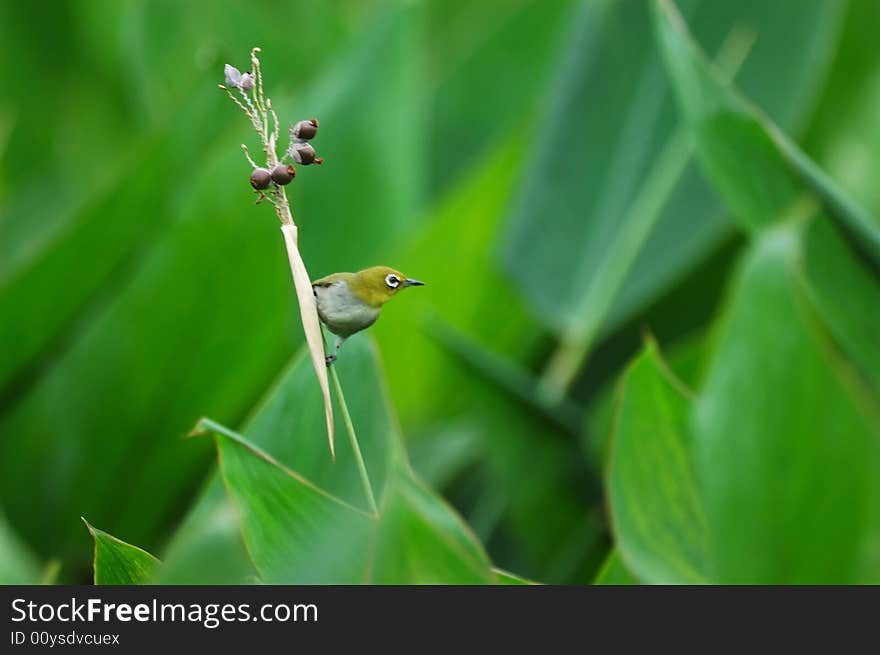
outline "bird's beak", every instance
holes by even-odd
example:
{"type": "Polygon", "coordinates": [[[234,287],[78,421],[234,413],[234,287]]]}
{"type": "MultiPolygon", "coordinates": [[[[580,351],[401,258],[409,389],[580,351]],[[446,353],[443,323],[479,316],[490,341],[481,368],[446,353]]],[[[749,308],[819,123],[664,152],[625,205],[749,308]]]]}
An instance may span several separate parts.
{"type": "Polygon", "coordinates": [[[425,283],[421,281],[413,279],[406,279],[403,284],[404,287],[415,286],[424,286],[425,283]]]}

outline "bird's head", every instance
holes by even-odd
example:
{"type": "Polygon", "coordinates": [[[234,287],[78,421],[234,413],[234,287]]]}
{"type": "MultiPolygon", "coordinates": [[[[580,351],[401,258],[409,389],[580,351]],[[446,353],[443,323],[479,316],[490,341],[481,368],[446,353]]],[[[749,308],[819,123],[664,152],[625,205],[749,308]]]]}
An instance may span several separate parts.
{"type": "Polygon", "coordinates": [[[379,307],[403,289],[412,286],[423,286],[423,282],[409,278],[400,272],[385,266],[375,266],[355,273],[350,283],[353,293],[372,306],[379,307]]]}

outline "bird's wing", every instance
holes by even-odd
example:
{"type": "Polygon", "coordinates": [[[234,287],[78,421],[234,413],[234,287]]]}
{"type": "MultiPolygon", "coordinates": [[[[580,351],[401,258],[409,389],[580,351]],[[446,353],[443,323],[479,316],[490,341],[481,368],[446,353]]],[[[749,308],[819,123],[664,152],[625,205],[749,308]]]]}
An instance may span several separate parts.
{"type": "Polygon", "coordinates": [[[351,273],[343,272],[341,273],[335,273],[316,280],[312,282],[312,286],[319,286],[324,287],[329,286],[336,282],[343,281],[354,275],[351,273]]]}

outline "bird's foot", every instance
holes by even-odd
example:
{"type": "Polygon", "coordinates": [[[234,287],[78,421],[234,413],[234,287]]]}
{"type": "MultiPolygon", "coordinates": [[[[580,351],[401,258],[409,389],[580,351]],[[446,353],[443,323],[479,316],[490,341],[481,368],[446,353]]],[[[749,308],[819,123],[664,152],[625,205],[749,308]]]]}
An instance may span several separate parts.
{"type": "Polygon", "coordinates": [[[329,367],[335,362],[337,358],[337,354],[331,354],[333,355],[329,355],[325,356],[325,358],[326,366],[329,367]]]}

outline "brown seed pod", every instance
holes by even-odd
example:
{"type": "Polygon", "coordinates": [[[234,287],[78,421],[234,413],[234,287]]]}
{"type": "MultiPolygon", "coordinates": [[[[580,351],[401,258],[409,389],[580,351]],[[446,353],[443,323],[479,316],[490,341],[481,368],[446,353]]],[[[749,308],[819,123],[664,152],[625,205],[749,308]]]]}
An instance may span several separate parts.
{"type": "Polygon", "coordinates": [[[305,165],[312,164],[316,159],[316,153],[314,148],[308,143],[299,144],[292,148],[290,153],[295,162],[305,165]]]}
{"type": "Polygon", "coordinates": [[[287,165],[279,164],[271,171],[271,178],[276,184],[284,186],[290,183],[296,175],[296,168],[292,165],[287,165]]]}
{"type": "Polygon", "coordinates": [[[268,188],[272,179],[270,171],[263,168],[256,168],[250,176],[250,183],[253,188],[257,190],[264,190],[268,188]]]}
{"type": "Polygon", "coordinates": [[[294,138],[308,141],[315,137],[319,124],[316,118],[299,121],[294,127],[292,131],[294,138]]]}

